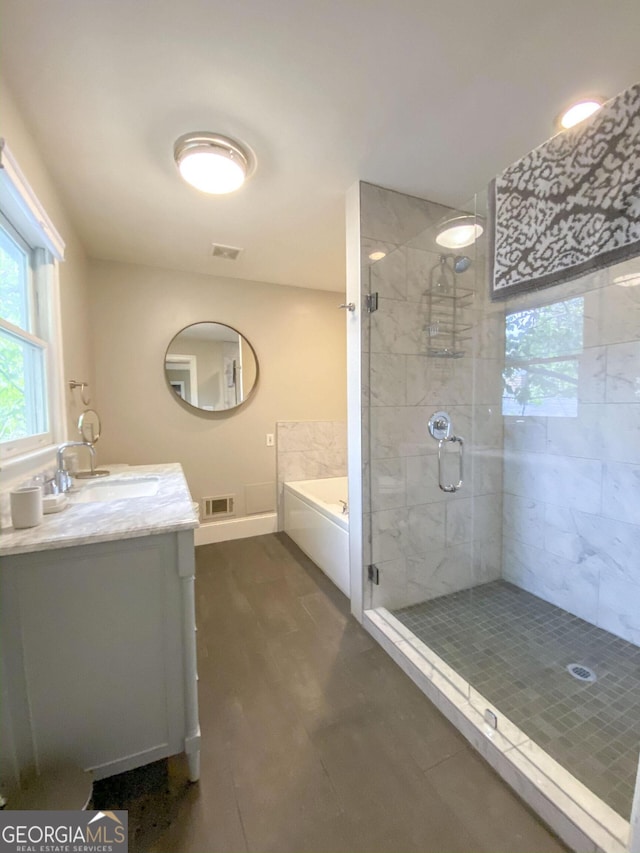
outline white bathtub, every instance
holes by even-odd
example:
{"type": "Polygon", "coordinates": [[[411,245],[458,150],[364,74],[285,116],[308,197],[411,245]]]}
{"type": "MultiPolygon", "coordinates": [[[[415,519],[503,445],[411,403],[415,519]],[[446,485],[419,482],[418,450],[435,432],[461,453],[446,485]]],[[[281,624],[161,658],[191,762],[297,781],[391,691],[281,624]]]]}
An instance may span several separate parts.
{"type": "Polygon", "coordinates": [[[342,512],[341,500],[346,502],[348,498],[348,477],[337,477],[324,479],[289,482],[284,484],[284,530],[299,547],[314,561],[345,595],[350,595],[348,515],[342,512]]]}

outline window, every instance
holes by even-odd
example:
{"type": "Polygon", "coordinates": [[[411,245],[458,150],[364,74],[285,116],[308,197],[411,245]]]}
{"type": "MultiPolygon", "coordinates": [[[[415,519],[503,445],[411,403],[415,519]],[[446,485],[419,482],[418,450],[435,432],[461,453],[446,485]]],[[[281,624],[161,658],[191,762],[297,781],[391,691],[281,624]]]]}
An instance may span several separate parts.
{"type": "Polygon", "coordinates": [[[504,386],[502,406],[503,416],[578,417],[578,392],[579,358],[583,349],[583,325],[584,297],[577,297],[536,308],[511,313],[506,316],[504,386]]]}
{"type": "Polygon", "coordinates": [[[0,443],[16,452],[51,443],[46,375],[47,357],[47,342],[43,339],[37,310],[38,302],[34,278],[34,250],[25,242],[4,217],[0,216],[0,443]]]}
{"type": "Polygon", "coordinates": [[[0,289],[0,460],[18,460],[37,450],[51,447],[63,434],[63,404],[57,268],[57,260],[62,258],[64,245],[9,152],[4,141],[0,140],[0,289]]]}

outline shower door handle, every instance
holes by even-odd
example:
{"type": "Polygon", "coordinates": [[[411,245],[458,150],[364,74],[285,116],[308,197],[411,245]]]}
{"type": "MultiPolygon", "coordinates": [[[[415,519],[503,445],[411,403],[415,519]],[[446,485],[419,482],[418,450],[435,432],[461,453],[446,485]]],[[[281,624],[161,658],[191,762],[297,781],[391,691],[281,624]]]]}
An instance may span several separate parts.
{"type": "Polygon", "coordinates": [[[438,471],[439,487],[443,492],[452,493],[457,491],[463,486],[464,470],[464,438],[453,435],[438,442],[438,471]],[[444,450],[445,446],[449,442],[458,443],[459,479],[457,484],[445,484],[443,481],[443,461],[446,451],[444,450]]]}

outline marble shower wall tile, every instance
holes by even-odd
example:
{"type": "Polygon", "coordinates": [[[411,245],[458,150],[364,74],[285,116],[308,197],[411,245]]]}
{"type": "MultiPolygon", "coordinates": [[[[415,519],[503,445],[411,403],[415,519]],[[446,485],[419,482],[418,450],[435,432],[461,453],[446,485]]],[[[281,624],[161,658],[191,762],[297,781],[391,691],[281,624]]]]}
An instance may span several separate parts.
{"type": "Polygon", "coordinates": [[[290,481],[327,478],[347,475],[347,423],[335,421],[288,421],[276,423],[276,467],[278,498],[278,527],[282,530],[283,518],[283,499],[284,483],[290,481]]]}
{"type": "Polygon", "coordinates": [[[538,545],[544,540],[545,524],[545,514],[546,504],[541,501],[536,501],[528,497],[519,497],[506,492],[503,496],[503,532],[505,537],[519,541],[525,544],[538,545]]]}
{"type": "Polygon", "coordinates": [[[547,445],[547,426],[548,418],[530,416],[522,417],[504,417],[504,444],[505,450],[516,451],[545,452],[547,445]]]}
{"type": "Polygon", "coordinates": [[[595,346],[583,350],[579,357],[578,362],[579,375],[578,380],[578,399],[580,403],[600,403],[605,401],[605,393],[607,369],[607,358],[608,348],[599,346],[595,346]]]}
{"type": "Polygon", "coordinates": [[[407,389],[406,362],[407,356],[388,353],[371,353],[369,360],[369,392],[372,406],[407,406],[407,389]]]}
{"type": "MultiPolygon", "coordinates": [[[[460,359],[428,358],[428,301],[426,294],[432,270],[439,264],[440,252],[433,241],[433,227],[447,209],[364,184],[361,188],[361,225],[363,257],[377,239],[396,247],[385,259],[365,268],[366,283],[379,292],[379,308],[363,325],[364,364],[368,357],[362,398],[370,428],[371,461],[364,461],[365,476],[370,477],[371,557],[381,571],[381,584],[370,593],[371,600],[392,608],[500,576],[502,509],[502,471],[500,454],[503,437],[501,414],[504,306],[489,306],[487,323],[483,318],[488,296],[477,264],[457,280],[461,287],[478,288],[464,314],[473,325],[474,340],[464,344],[467,355],[460,359]],[[435,411],[445,409],[451,414],[454,432],[465,437],[466,467],[463,490],[449,495],[438,486],[437,443],[428,433],[428,420],[435,411]],[[484,358],[473,358],[480,351],[484,358]]],[[[446,445],[444,479],[458,481],[457,447],[446,445]]]]}
{"type": "Polygon", "coordinates": [[[621,463],[607,462],[604,468],[603,487],[603,516],[625,522],[640,524],[640,466],[621,463]]]}
{"type": "Polygon", "coordinates": [[[466,543],[496,542],[500,539],[502,527],[502,502],[499,495],[481,495],[474,498],[465,498],[448,504],[446,508],[446,545],[460,545],[466,543]]]}
{"type": "Polygon", "coordinates": [[[505,456],[504,475],[504,492],[562,507],[569,506],[591,513],[599,513],[601,509],[601,497],[603,465],[600,461],[547,454],[521,452],[517,453],[507,452],[505,456]]]}
{"type": "MultiPolygon", "coordinates": [[[[636,558],[640,550],[640,288],[613,284],[618,275],[640,275],[640,258],[609,268],[553,289],[554,302],[581,294],[584,298],[584,350],[578,355],[577,417],[505,418],[505,446],[503,526],[503,571],[506,578],[630,641],[640,644],[639,620],[635,617],[640,579],[636,558]]],[[[536,294],[526,294],[509,301],[507,310],[521,310],[550,302],[550,289],[536,294]]]]}
{"type": "Polygon", "coordinates": [[[503,576],[509,581],[563,609],[597,625],[598,594],[599,590],[599,572],[594,568],[576,563],[550,554],[543,549],[505,538],[503,546],[503,576]]]}
{"type": "Polygon", "coordinates": [[[391,251],[383,258],[372,263],[370,268],[371,282],[371,292],[378,292],[380,297],[396,300],[407,300],[407,257],[406,250],[401,247],[391,251]]]}
{"type": "Polygon", "coordinates": [[[573,511],[573,518],[577,532],[581,541],[581,562],[624,580],[640,584],[637,562],[637,556],[640,552],[640,525],[622,522],[577,511],[573,511]]]}
{"type": "Polygon", "coordinates": [[[346,423],[342,422],[328,421],[289,421],[276,423],[277,447],[279,452],[344,449],[347,445],[346,423]]]}
{"type": "Polygon", "coordinates": [[[414,304],[403,301],[383,298],[379,298],[379,309],[371,315],[371,353],[419,354],[424,352],[426,340],[425,324],[426,319],[423,313],[417,311],[414,304]]]}
{"type": "Polygon", "coordinates": [[[360,230],[363,237],[401,245],[405,244],[417,237],[434,225],[442,218],[452,213],[452,209],[439,204],[367,183],[360,182],[360,230]]]}
{"type": "Polygon", "coordinates": [[[431,275],[433,270],[439,263],[439,253],[418,249],[406,248],[407,264],[407,288],[406,297],[410,302],[421,303],[424,299],[428,290],[431,275]]]}
{"type": "Polygon", "coordinates": [[[408,457],[433,454],[437,452],[437,443],[429,435],[427,426],[432,410],[422,407],[372,407],[370,415],[371,421],[371,458],[408,457]]]}
{"type": "Polygon", "coordinates": [[[439,359],[421,355],[406,355],[406,403],[411,406],[437,406],[441,408],[447,408],[453,405],[469,404],[473,399],[473,371],[469,359],[439,359]]]}
{"type": "Polygon", "coordinates": [[[407,558],[407,592],[408,604],[424,601],[474,586],[475,582],[472,560],[472,549],[470,544],[432,551],[421,559],[407,558]]]}
{"type": "Polygon", "coordinates": [[[371,494],[371,508],[375,511],[404,507],[407,503],[406,498],[406,468],[407,460],[403,458],[375,460],[370,462],[371,480],[370,484],[371,494]]]}
{"type": "Polygon", "coordinates": [[[476,404],[494,405],[501,409],[503,389],[503,380],[502,376],[504,363],[504,358],[482,358],[478,357],[473,359],[474,370],[473,399],[476,404]]]}
{"type": "Polygon", "coordinates": [[[623,579],[614,573],[601,572],[600,577],[598,609],[597,622],[598,626],[637,645],[640,645],[640,585],[623,579]]]}
{"type": "Polygon", "coordinates": [[[613,403],[640,403],[640,341],[632,341],[625,343],[612,345],[606,349],[606,401],[613,403]]]}

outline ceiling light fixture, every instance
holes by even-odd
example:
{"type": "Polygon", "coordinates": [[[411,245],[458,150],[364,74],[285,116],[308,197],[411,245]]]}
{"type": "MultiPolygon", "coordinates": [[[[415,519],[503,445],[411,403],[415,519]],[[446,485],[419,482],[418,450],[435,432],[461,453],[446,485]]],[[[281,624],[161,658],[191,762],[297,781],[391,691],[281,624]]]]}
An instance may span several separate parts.
{"type": "Polygon", "coordinates": [[[604,104],[604,99],[597,97],[591,97],[575,103],[562,113],[558,121],[558,123],[561,129],[568,129],[578,124],[595,113],[604,104]]]}
{"type": "Polygon", "coordinates": [[[380,260],[386,256],[386,252],[382,251],[375,251],[371,253],[368,256],[371,261],[376,261],[380,260]]]}
{"type": "Polygon", "coordinates": [[[211,194],[223,194],[232,192],[240,188],[253,169],[254,161],[250,154],[235,141],[222,135],[205,132],[193,132],[181,136],[174,145],[174,158],[179,171],[184,180],[200,191],[211,194]]]}
{"type": "Polygon", "coordinates": [[[483,228],[474,215],[461,215],[448,220],[440,225],[435,239],[437,244],[445,248],[454,249],[460,249],[471,245],[483,234],[483,228]]]}

